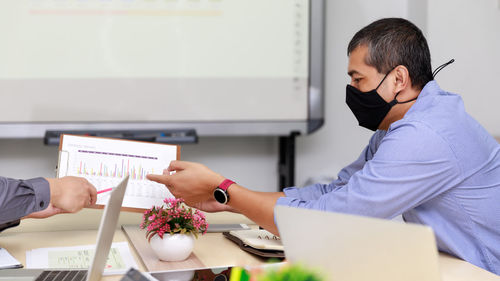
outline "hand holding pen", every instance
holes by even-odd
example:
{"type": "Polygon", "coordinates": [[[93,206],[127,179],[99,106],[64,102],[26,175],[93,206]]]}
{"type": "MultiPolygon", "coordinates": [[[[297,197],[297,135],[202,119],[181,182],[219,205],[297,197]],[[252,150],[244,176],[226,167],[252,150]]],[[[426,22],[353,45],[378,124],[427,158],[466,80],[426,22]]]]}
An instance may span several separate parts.
{"type": "Polygon", "coordinates": [[[106,189],[102,189],[104,190],[97,191],[97,194],[99,194],[110,191],[114,188],[108,188],[106,189]]]}

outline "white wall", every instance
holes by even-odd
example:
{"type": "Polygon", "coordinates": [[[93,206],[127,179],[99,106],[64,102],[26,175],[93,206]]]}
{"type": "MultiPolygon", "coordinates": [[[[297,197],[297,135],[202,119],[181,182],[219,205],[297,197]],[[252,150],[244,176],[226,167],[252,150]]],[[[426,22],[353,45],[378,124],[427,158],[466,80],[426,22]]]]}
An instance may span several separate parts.
{"type": "Polygon", "coordinates": [[[318,132],[309,136],[302,137],[298,140],[297,161],[297,184],[303,183],[309,178],[322,178],[326,176],[335,177],[340,169],[357,158],[359,154],[366,144],[372,132],[358,126],[355,117],[345,103],[345,86],[350,82],[347,72],[347,46],[354,33],[374,20],[385,17],[407,17],[407,2],[396,0],[381,0],[377,1],[361,0],[343,0],[341,1],[327,1],[326,60],[326,97],[325,101],[326,121],[324,127],[318,132]]]}
{"type": "Polygon", "coordinates": [[[477,1],[461,0],[433,0],[428,2],[428,40],[432,55],[434,67],[455,57],[456,62],[442,70],[436,79],[443,89],[460,94],[463,98],[467,111],[487,129],[493,135],[500,136],[500,113],[499,109],[500,97],[500,87],[498,83],[500,76],[500,0],[481,0],[477,1]]]}
{"type": "MultiPolygon", "coordinates": [[[[495,83],[498,79],[497,69],[500,56],[500,45],[499,40],[492,42],[489,38],[498,38],[500,31],[500,10],[496,0],[469,1],[441,0],[426,1],[416,0],[327,0],[326,85],[326,123],[320,131],[312,135],[299,137],[297,147],[297,183],[302,184],[310,177],[317,178],[327,176],[334,177],[341,168],[355,159],[363,148],[371,134],[368,130],[358,127],[355,119],[345,104],[345,86],[349,80],[346,74],[347,60],[346,50],[348,42],[356,31],[376,19],[383,17],[408,17],[429,33],[429,39],[434,67],[452,57],[456,58],[458,62],[439,73],[438,80],[444,88],[463,93],[466,104],[470,104],[483,120],[494,127],[500,120],[497,111],[480,109],[496,107],[500,98],[499,86],[495,83]],[[489,101],[480,99],[482,93],[491,93],[489,101]]],[[[218,172],[252,189],[274,191],[277,187],[277,139],[263,137],[249,138],[237,138],[201,138],[199,145],[185,145],[182,150],[182,159],[202,162],[218,172]]],[[[21,178],[39,176],[53,177],[57,156],[57,149],[53,147],[44,147],[41,140],[0,140],[0,175],[21,178]]]]}

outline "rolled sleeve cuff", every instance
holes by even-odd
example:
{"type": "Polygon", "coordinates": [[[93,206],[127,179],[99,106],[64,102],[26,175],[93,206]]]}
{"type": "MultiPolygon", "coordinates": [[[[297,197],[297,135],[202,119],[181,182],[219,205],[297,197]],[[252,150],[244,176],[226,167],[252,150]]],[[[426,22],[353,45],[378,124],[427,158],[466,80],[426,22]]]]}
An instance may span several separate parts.
{"type": "Polygon", "coordinates": [[[300,194],[298,188],[294,187],[288,187],[283,190],[283,191],[286,196],[286,197],[299,198],[300,198],[300,194]]]}
{"type": "Polygon", "coordinates": [[[297,199],[292,197],[281,197],[276,201],[276,205],[287,206],[292,206],[295,205],[291,202],[296,201],[297,201],[297,199]]]}
{"type": "Polygon", "coordinates": [[[40,211],[45,209],[49,206],[50,200],[50,189],[48,181],[44,178],[38,177],[40,178],[35,178],[27,180],[24,180],[23,183],[30,186],[31,187],[35,194],[35,209],[32,211],[35,212],[40,211]]]}

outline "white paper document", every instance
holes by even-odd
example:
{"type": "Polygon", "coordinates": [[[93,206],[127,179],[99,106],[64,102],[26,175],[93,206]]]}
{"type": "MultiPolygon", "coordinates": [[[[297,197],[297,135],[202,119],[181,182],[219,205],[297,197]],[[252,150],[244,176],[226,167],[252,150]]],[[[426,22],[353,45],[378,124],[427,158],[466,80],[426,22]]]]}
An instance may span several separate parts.
{"type": "MultiPolygon", "coordinates": [[[[57,269],[88,269],[92,261],[95,250],[95,245],[86,245],[82,246],[65,247],[47,248],[40,248],[31,250],[26,252],[26,268],[57,269]]],[[[112,244],[104,270],[104,275],[124,274],[131,267],[138,268],[128,246],[127,242],[117,242],[112,244]]]]}
{"type": "MultiPolygon", "coordinates": [[[[172,145],[106,138],[69,135],[62,135],[59,152],[58,177],[71,176],[84,177],[96,187],[99,192],[118,185],[127,174],[130,178],[122,205],[124,207],[144,209],[148,209],[155,205],[162,205],[164,198],[173,197],[164,185],[147,180],[146,174],[161,174],[169,165],[171,161],[178,158],[178,146],[172,145]]],[[[109,199],[109,191],[98,194],[97,205],[105,205],[109,199]]]]}
{"type": "Polygon", "coordinates": [[[22,267],[22,264],[9,253],[6,249],[2,248],[0,248],[0,269],[17,268],[22,267]]]}

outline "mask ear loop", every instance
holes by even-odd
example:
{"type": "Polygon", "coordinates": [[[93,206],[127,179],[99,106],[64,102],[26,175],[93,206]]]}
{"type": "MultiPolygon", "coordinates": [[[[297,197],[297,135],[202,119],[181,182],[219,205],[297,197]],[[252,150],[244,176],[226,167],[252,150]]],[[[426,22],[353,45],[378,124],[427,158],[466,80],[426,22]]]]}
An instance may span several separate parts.
{"type": "Polygon", "coordinates": [[[451,64],[456,60],[452,59],[451,60],[439,66],[434,70],[432,74],[433,78],[433,80],[436,76],[442,69],[451,64]]]}
{"type": "Polygon", "coordinates": [[[401,104],[408,103],[417,99],[418,97],[418,96],[412,99],[406,101],[400,102],[397,100],[397,96],[401,93],[399,91],[395,96],[394,98],[389,104],[391,107],[397,104],[401,104]]]}
{"type": "MultiPolygon", "coordinates": [[[[418,96],[412,99],[406,101],[400,102],[397,100],[397,96],[402,92],[398,92],[395,96],[393,100],[390,102],[389,103],[390,107],[392,107],[397,104],[401,104],[408,103],[417,99],[418,97],[418,96]]],[[[448,64],[452,63],[453,61],[452,62],[448,62],[448,64]]],[[[392,68],[394,69],[397,67],[392,68]]]]}
{"type": "MultiPolygon", "coordinates": [[[[402,104],[407,103],[413,101],[417,99],[417,97],[414,98],[410,100],[402,102],[397,101],[397,96],[401,93],[399,92],[395,95],[394,99],[390,102],[388,104],[392,107],[397,104],[402,104]]],[[[394,67],[393,67],[385,76],[379,84],[375,90],[377,90],[379,87],[390,73],[391,72],[398,66],[394,67]]]]}
{"type": "Polygon", "coordinates": [[[383,82],[384,82],[387,77],[396,67],[394,67],[388,72],[387,73],[375,89],[375,91],[378,90],[378,89],[383,82]]]}
{"type": "MultiPolygon", "coordinates": [[[[437,67],[432,74],[434,80],[435,77],[442,69],[451,64],[456,60],[452,59],[451,60],[437,67]]],[[[419,97],[418,96],[414,98],[407,101],[401,102],[397,101],[397,96],[398,96],[400,92],[398,92],[393,100],[389,103],[391,106],[391,107],[395,105],[396,104],[402,104],[410,102],[415,100],[419,97]]]]}
{"type": "MultiPolygon", "coordinates": [[[[434,80],[435,77],[442,69],[451,64],[456,60],[452,59],[451,60],[437,67],[432,74],[434,80]]],[[[407,101],[401,102],[397,101],[397,96],[398,96],[400,92],[398,92],[393,100],[389,103],[391,106],[391,107],[395,105],[396,104],[402,104],[410,102],[415,100],[419,97],[418,96],[414,98],[407,101]]]]}

